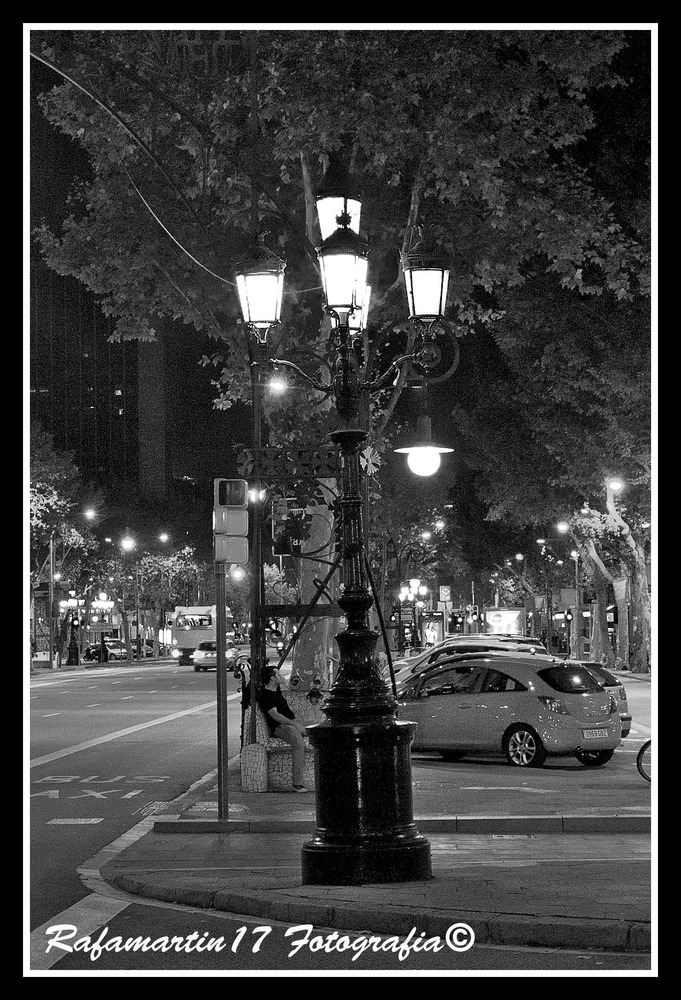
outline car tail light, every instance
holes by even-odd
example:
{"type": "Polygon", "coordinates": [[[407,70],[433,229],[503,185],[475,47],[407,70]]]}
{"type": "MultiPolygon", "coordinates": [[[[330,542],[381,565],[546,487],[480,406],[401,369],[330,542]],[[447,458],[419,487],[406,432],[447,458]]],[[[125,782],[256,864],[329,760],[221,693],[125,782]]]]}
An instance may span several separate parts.
{"type": "Polygon", "coordinates": [[[538,697],[538,700],[550,711],[559,714],[570,714],[568,709],[560,700],[549,697],[538,697]]]}
{"type": "Polygon", "coordinates": [[[609,714],[613,714],[618,712],[618,705],[617,701],[612,694],[609,694],[610,701],[609,710],[609,714]]]}
{"type": "Polygon", "coordinates": [[[619,696],[620,700],[625,701],[626,701],[627,698],[626,693],[624,686],[621,686],[619,690],[619,696]]]}

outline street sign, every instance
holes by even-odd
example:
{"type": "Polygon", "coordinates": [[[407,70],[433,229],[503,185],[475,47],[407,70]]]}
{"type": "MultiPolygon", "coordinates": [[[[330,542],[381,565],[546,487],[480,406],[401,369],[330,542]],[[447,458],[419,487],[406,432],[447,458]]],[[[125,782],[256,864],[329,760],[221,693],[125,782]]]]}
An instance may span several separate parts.
{"type": "Polygon", "coordinates": [[[439,598],[440,602],[451,602],[451,586],[440,586],[439,591],[439,598]]]}

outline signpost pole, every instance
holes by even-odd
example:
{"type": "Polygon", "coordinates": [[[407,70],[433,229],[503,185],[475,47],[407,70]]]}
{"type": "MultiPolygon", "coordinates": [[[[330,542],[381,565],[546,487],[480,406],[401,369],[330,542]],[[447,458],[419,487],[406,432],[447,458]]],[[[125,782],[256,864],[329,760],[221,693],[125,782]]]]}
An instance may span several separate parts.
{"type": "Polygon", "coordinates": [[[226,583],[224,562],[215,562],[216,594],[216,651],[217,667],[216,671],[217,685],[217,707],[218,815],[218,819],[228,819],[228,733],[226,647],[226,583]]]}

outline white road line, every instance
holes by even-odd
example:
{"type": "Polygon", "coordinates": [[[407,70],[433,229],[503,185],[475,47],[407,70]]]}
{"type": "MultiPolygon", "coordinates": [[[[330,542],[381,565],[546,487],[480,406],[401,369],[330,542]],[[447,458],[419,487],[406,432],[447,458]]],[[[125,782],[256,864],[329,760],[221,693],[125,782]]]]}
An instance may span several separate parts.
{"type": "Polygon", "coordinates": [[[94,707],[98,707],[102,704],[100,703],[94,703],[85,707],[89,708],[94,707]]]}
{"type": "Polygon", "coordinates": [[[49,928],[58,924],[70,924],[76,926],[80,937],[93,934],[96,930],[117,916],[131,904],[129,899],[124,900],[92,893],[71,907],[58,914],[33,931],[30,936],[28,960],[29,958],[29,971],[47,970],[59,961],[66,953],[62,948],[52,948],[46,953],[46,949],[50,938],[46,933],[49,928]]]}
{"type": "Polygon", "coordinates": [[[101,818],[59,818],[48,821],[47,825],[79,825],[96,824],[103,821],[103,817],[101,818]]]}
{"type": "MultiPolygon", "coordinates": [[[[57,760],[82,750],[114,740],[135,732],[174,720],[189,715],[197,713],[216,706],[216,701],[212,700],[197,707],[179,712],[120,730],[104,736],[36,758],[29,763],[33,767],[57,760]]],[[[228,696],[227,701],[240,697],[240,694],[236,693],[228,696]]]]}
{"type": "Polygon", "coordinates": [[[63,713],[57,712],[53,713],[51,713],[41,716],[44,718],[46,718],[56,716],[61,714],[63,713]]]}
{"type": "Polygon", "coordinates": [[[120,699],[121,700],[129,700],[133,698],[135,696],[125,696],[120,699]]]}

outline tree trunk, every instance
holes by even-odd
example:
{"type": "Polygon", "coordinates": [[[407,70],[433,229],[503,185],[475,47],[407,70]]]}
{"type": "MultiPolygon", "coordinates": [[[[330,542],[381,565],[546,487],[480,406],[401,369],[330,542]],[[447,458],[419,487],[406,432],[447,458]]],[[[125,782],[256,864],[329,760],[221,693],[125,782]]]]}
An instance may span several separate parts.
{"type": "MultiPolygon", "coordinates": [[[[293,647],[292,686],[297,686],[299,690],[310,691],[313,687],[327,692],[330,686],[329,659],[333,652],[332,635],[336,630],[337,620],[311,616],[307,621],[293,647]]],[[[320,505],[313,508],[309,538],[302,542],[301,553],[315,553],[320,559],[333,560],[333,518],[327,506],[320,505]]],[[[324,580],[330,568],[326,562],[321,562],[307,556],[299,561],[299,586],[302,604],[310,604],[316,593],[315,579],[324,580]]],[[[335,599],[337,583],[334,575],[327,585],[327,589],[335,599]]],[[[326,603],[328,599],[322,596],[320,604],[326,603]]],[[[327,484],[332,485],[334,480],[327,480],[327,484]]]]}
{"type": "Polygon", "coordinates": [[[607,617],[608,595],[608,580],[595,568],[593,579],[593,584],[596,594],[596,602],[592,605],[593,621],[592,625],[591,662],[602,663],[610,669],[614,668],[614,653],[608,636],[607,617]]]}
{"type": "Polygon", "coordinates": [[[123,640],[126,647],[126,660],[131,662],[132,656],[130,630],[128,618],[128,613],[122,610],[120,612],[123,630],[123,640]]]}
{"type": "Polygon", "coordinates": [[[651,606],[645,562],[642,558],[637,559],[631,581],[631,598],[632,636],[630,646],[630,669],[634,672],[650,672],[651,666],[650,660],[651,640],[651,606]]]}

